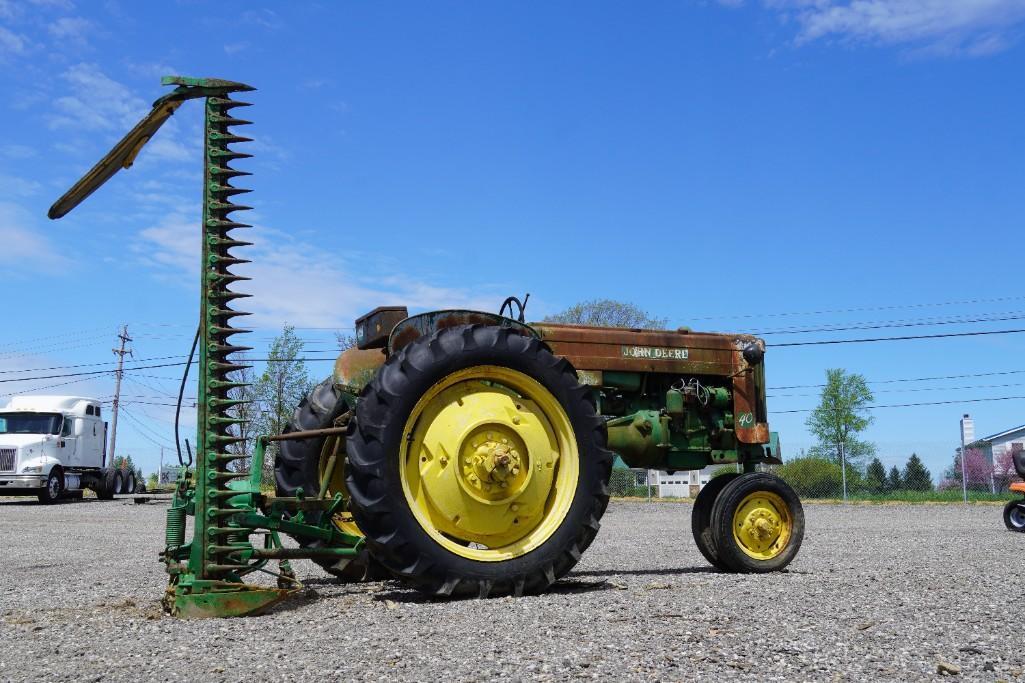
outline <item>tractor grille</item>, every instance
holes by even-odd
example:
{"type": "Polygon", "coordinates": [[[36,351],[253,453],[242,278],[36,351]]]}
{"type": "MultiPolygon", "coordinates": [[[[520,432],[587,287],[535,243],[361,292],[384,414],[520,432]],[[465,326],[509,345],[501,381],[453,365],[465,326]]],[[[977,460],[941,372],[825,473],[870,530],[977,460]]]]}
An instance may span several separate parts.
{"type": "Polygon", "coordinates": [[[15,468],[16,450],[15,448],[0,448],[0,472],[13,472],[15,468]]]}

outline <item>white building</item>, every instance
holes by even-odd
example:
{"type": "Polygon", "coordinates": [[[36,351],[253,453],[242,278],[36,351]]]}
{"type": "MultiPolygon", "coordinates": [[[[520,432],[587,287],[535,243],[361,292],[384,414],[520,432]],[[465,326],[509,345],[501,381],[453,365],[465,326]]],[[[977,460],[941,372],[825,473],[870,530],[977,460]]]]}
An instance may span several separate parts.
{"type": "Polygon", "coordinates": [[[996,459],[1009,450],[1022,450],[1025,446],[1025,424],[977,439],[974,438],[974,429],[969,415],[964,415],[962,422],[962,432],[967,448],[973,448],[982,451],[990,463],[994,463],[996,459]]]}

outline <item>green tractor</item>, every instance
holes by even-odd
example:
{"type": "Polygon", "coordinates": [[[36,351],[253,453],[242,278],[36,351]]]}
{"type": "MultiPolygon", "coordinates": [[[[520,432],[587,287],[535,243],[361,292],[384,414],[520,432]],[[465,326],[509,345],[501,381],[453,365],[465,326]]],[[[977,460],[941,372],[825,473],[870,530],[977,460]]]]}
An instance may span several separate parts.
{"type": "Polygon", "coordinates": [[[230,146],[247,140],[229,129],[246,123],[231,112],[244,104],[231,96],[253,88],[230,81],[168,77],[163,84],[177,86],[102,160],[50,209],[50,218],[60,218],[120,169],[129,167],[142,146],[185,99],[203,98],[206,105],[201,310],[198,337],[199,404],[195,462],[188,461],[168,514],[164,562],[170,578],[164,605],[170,613],[186,617],[241,615],[261,611],[301,587],[288,561],[307,557],[345,581],[394,576],[431,595],[479,597],[541,593],[572,569],[596,536],[609,499],[608,483],[615,453],[631,467],[679,471],[735,463],[738,472],[712,478],[695,499],[691,527],[699,550],[714,567],[731,572],[781,571],[798,554],[805,521],[799,498],[783,480],[759,470],[759,465],[780,463],[769,447],[762,340],[748,335],[605,328],[525,322],[524,303],[511,296],[496,313],[452,309],[410,316],[404,307],[381,307],[356,320],[356,345],[340,354],[332,373],[301,403],[285,433],[258,437],[248,472],[239,465],[247,458],[227,447],[239,439],[234,354],[248,349],[228,339],[243,332],[231,324],[241,314],[231,303],[245,296],[229,287],[241,278],[229,269],[242,262],[233,251],[248,244],[231,236],[246,225],[236,221],[233,178],[245,175],[230,163],[247,155],[230,146]],[[261,492],[262,462],[270,444],[276,444],[274,496],[261,492]],[[277,586],[245,581],[257,572],[276,576],[277,586]],[[283,543],[282,534],[294,538],[299,547],[283,543]]]}

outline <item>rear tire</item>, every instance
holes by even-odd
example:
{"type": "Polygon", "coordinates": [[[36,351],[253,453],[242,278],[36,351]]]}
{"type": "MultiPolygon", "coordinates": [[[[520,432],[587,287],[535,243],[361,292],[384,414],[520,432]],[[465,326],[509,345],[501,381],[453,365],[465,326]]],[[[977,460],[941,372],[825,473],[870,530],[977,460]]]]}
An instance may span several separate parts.
{"type": "MultiPolygon", "coordinates": [[[[279,442],[279,449],[274,465],[277,496],[294,497],[298,489],[302,488],[305,496],[312,497],[319,493],[320,481],[320,461],[326,437],[321,438],[279,442]]],[[[332,377],[328,377],[312,389],[295,410],[292,419],[285,428],[285,432],[321,429],[332,427],[335,420],[350,408],[344,397],[335,387],[332,377]]],[[[364,548],[356,558],[335,560],[327,559],[313,559],[317,564],[328,573],[347,582],[356,582],[386,578],[388,573],[372,558],[368,549],[364,548]]],[[[322,542],[305,539],[295,539],[304,547],[322,547],[322,542]]],[[[305,518],[314,525],[320,522],[320,512],[308,512],[305,518]]],[[[345,462],[338,462],[335,467],[343,467],[345,462]]],[[[342,529],[348,533],[352,529],[342,529]]]]}
{"type": "Polygon", "coordinates": [[[112,468],[108,468],[102,470],[98,481],[94,490],[98,499],[108,501],[113,499],[115,491],[116,479],[118,471],[112,468]]]}
{"type": "Polygon", "coordinates": [[[62,469],[58,466],[54,466],[51,470],[47,480],[46,486],[38,495],[39,502],[43,504],[53,504],[59,500],[64,491],[64,478],[62,469]]]}
{"type": "Polygon", "coordinates": [[[712,534],[719,560],[731,571],[742,573],[762,573],[782,570],[794,559],[802,543],[805,523],[803,509],[796,493],[783,479],[766,473],[745,473],[727,483],[717,498],[712,509],[712,534]]]}
{"type": "Polygon", "coordinates": [[[1003,513],[1003,518],[1007,529],[1016,532],[1025,533],[1025,499],[1011,500],[1004,506],[1003,513]]]}
{"type": "Polygon", "coordinates": [[[713,478],[701,489],[694,503],[691,518],[692,533],[697,547],[705,559],[715,567],[723,571],[729,571],[729,567],[719,558],[713,537],[711,521],[714,503],[721,492],[730,482],[739,477],[741,473],[728,473],[713,478]]]}
{"type": "Polygon", "coordinates": [[[135,473],[132,471],[125,471],[122,473],[123,481],[123,489],[122,493],[127,494],[131,494],[135,493],[136,485],[135,473]]]}
{"type": "Polygon", "coordinates": [[[347,482],[354,515],[373,552],[386,567],[418,589],[435,595],[474,596],[539,593],[570,571],[596,535],[607,504],[613,454],[607,448],[603,421],[597,416],[587,388],[580,385],[569,361],[555,356],[541,341],[502,327],[473,325],[448,328],[415,340],[390,357],[362,393],[356,409],[355,428],[348,439],[349,473],[347,482]],[[436,449],[429,459],[427,436],[435,427],[459,448],[436,449]],[[451,477],[417,479],[420,461],[424,468],[453,466],[451,477]],[[551,442],[518,437],[517,430],[540,429],[547,419],[551,442]],[[466,520],[458,514],[441,519],[440,506],[466,504],[466,520]],[[481,475],[476,469],[479,457],[487,458],[499,476],[481,475]],[[406,496],[421,483],[433,502],[406,496]],[[444,496],[432,497],[430,486],[445,486],[444,496]],[[414,432],[421,434],[424,451],[412,453],[421,441],[412,441],[414,432]],[[463,408],[463,399],[445,397],[464,390],[468,408],[463,408]],[[510,526],[525,515],[525,529],[510,526]],[[556,445],[537,449],[540,443],[556,445]]]}

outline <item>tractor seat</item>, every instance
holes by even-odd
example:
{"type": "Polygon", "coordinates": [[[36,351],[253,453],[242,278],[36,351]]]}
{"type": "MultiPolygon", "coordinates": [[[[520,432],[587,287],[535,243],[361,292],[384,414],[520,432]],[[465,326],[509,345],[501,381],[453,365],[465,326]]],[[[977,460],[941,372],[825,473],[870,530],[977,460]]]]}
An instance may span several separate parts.
{"type": "Polygon", "coordinates": [[[1012,460],[1018,475],[1025,479],[1025,451],[1017,451],[1012,454],[1012,460]]]}

